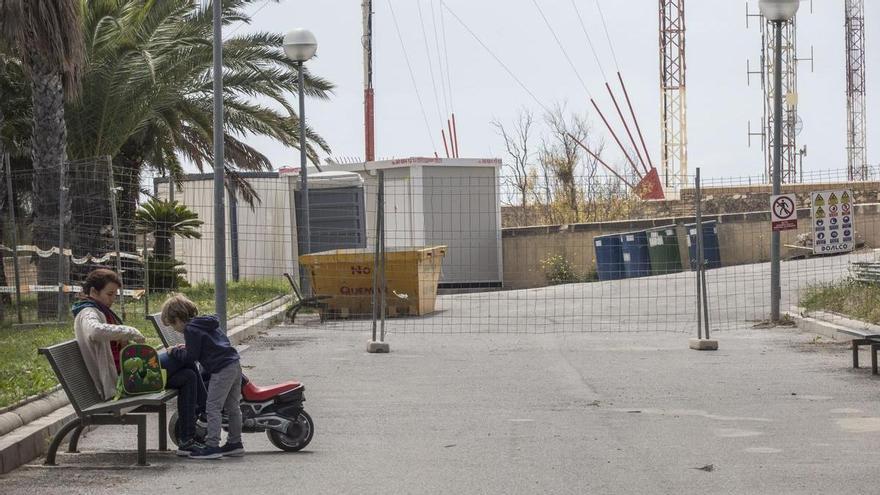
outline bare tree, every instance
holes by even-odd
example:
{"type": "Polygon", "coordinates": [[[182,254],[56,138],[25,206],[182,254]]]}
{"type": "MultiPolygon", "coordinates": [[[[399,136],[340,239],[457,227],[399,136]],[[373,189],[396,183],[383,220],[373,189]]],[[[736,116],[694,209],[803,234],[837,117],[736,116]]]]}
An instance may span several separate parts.
{"type": "Polygon", "coordinates": [[[543,165],[552,172],[556,188],[562,196],[564,204],[573,216],[565,215],[577,221],[579,216],[582,191],[579,185],[579,179],[585,172],[584,167],[583,152],[578,142],[588,143],[591,133],[589,125],[583,117],[575,115],[566,116],[564,106],[558,106],[544,117],[551,132],[549,140],[544,142],[541,152],[541,160],[543,165]]]}
{"type": "Polygon", "coordinates": [[[504,141],[506,152],[510,160],[508,167],[511,175],[505,178],[508,184],[514,188],[518,196],[520,212],[524,216],[527,212],[529,195],[535,185],[533,169],[531,162],[533,154],[530,148],[534,118],[533,114],[528,109],[521,109],[516,120],[511,128],[506,128],[498,119],[491,122],[504,141]]]}

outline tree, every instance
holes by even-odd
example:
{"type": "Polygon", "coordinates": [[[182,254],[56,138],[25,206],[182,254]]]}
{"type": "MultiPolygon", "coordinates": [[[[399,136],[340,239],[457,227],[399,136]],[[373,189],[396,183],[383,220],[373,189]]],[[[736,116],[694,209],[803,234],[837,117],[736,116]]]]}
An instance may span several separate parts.
{"type": "Polygon", "coordinates": [[[528,206],[528,199],[535,185],[534,170],[531,161],[533,153],[530,149],[534,122],[533,113],[523,108],[519,113],[510,131],[498,119],[491,122],[504,141],[506,153],[511,161],[508,167],[511,175],[505,178],[508,184],[514,188],[518,196],[521,221],[526,218],[528,206]]]}
{"type": "MultiPolygon", "coordinates": [[[[144,1],[140,0],[82,0],[84,15],[83,26],[88,62],[84,70],[82,98],[68,109],[72,158],[112,156],[115,183],[121,188],[116,207],[123,224],[135,216],[143,170],[150,169],[178,180],[184,167],[180,160],[188,160],[201,171],[213,165],[213,88],[212,3],[189,0],[144,1]]],[[[246,142],[253,136],[266,136],[293,148],[300,145],[298,116],[287,98],[297,92],[297,66],[283,54],[281,34],[254,33],[228,36],[223,46],[224,136],[227,186],[251,206],[260,200],[250,186],[237,174],[238,170],[272,170],[272,163],[261,153],[246,142]]],[[[258,0],[224,0],[222,16],[224,25],[251,21],[247,13],[258,0]]],[[[305,90],[310,97],[328,98],[334,85],[322,78],[305,73],[305,90]]],[[[318,149],[329,153],[329,145],[316,133],[307,127],[307,153],[316,161],[318,149]]],[[[123,235],[122,250],[133,251],[135,238],[123,235]]]]}
{"type": "MultiPolygon", "coordinates": [[[[33,189],[35,198],[33,231],[34,241],[45,248],[53,245],[53,239],[57,239],[59,226],[67,223],[62,216],[69,209],[59,204],[60,179],[66,160],[67,135],[65,123],[65,100],[71,100],[78,94],[81,69],[84,57],[80,23],[80,4],[75,0],[0,0],[0,36],[20,61],[31,83],[32,107],[32,136],[30,150],[34,173],[33,189]]],[[[37,271],[38,283],[44,285],[59,283],[56,270],[58,259],[40,258],[37,271]]],[[[40,297],[39,314],[47,317],[54,309],[55,297],[40,297]]]]}
{"type": "MultiPolygon", "coordinates": [[[[83,76],[83,97],[71,107],[71,153],[74,158],[113,155],[116,167],[137,170],[147,167],[176,176],[182,171],[180,157],[190,160],[200,171],[213,160],[212,7],[192,0],[164,0],[160,3],[140,0],[81,0],[85,14],[83,28],[89,61],[83,76]]],[[[224,76],[225,159],[235,181],[234,170],[266,170],[272,167],[265,156],[246,143],[245,138],[255,135],[267,136],[291,147],[300,147],[298,115],[287,98],[297,92],[297,66],[282,53],[282,34],[260,32],[244,35],[234,35],[225,40],[223,50],[224,76]],[[257,98],[273,102],[280,110],[255,102],[257,98]]],[[[259,0],[225,0],[223,4],[223,25],[251,21],[245,10],[259,0]]],[[[322,99],[328,98],[334,85],[324,79],[305,72],[305,90],[309,96],[322,99]]],[[[306,144],[309,155],[317,162],[317,149],[329,152],[328,144],[311,129],[307,129],[306,144]]]]}
{"type": "Polygon", "coordinates": [[[581,190],[579,183],[584,171],[582,156],[583,152],[578,142],[587,143],[591,134],[589,126],[584,118],[574,115],[566,118],[564,107],[560,106],[544,117],[550,130],[550,138],[543,143],[540,153],[540,160],[545,169],[551,171],[553,181],[567,212],[562,212],[563,221],[578,221],[581,201],[581,190]]]}
{"type": "Polygon", "coordinates": [[[172,237],[177,237],[193,239],[201,239],[200,227],[205,223],[199,219],[197,213],[176,201],[166,201],[154,198],[141,206],[136,215],[136,225],[139,231],[154,235],[154,254],[158,256],[172,256],[172,237]]]}
{"type": "Polygon", "coordinates": [[[141,206],[136,215],[136,225],[138,230],[143,233],[152,234],[154,241],[153,256],[147,256],[150,275],[150,286],[152,290],[161,290],[176,289],[184,282],[183,277],[186,272],[181,268],[183,264],[172,257],[172,241],[174,237],[201,239],[200,228],[203,224],[196,213],[176,201],[166,201],[153,198],[141,206]]]}

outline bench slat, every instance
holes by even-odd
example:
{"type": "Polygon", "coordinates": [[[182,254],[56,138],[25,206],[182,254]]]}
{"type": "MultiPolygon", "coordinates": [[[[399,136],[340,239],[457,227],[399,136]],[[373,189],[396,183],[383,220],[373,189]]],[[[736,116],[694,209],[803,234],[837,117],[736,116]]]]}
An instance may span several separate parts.
{"type": "Polygon", "coordinates": [[[73,406],[79,413],[97,404],[104,402],[103,398],[100,394],[89,373],[76,340],[72,340],[41,349],[40,353],[46,356],[73,406]]]}
{"type": "Polygon", "coordinates": [[[147,316],[148,319],[153,323],[158,335],[166,348],[172,347],[179,344],[185,344],[185,339],[183,334],[176,331],[170,326],[162,324],[161,317],[161,313],[155,313],[147,316]]]}
{"type": "Polygon", "coordinates": [[[144,406],[155,406],[163,404],[177,395],[177,390],[171,389],[162,392],[122,398],[114,401],[106,401],[92,406],[82,411],[87,415],[112,413],[123,414],[139,407],[144,406]]]}

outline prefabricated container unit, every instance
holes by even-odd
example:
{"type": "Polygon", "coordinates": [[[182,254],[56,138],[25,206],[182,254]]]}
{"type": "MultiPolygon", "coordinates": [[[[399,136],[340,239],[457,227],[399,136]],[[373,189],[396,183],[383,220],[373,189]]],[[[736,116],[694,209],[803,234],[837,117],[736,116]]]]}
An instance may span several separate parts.
{"type": "Polygon", "coordinates": [[[620,234],[623,263],[624,271],[626,278],[631,278],[642,277],[651,275],[651,266],[650,255],[648,247],[647,235],[645,231],[632,232],[620,234]]]}
{"type": "Polygon", "coordinates": [[[654,228],[646,230],[651,266],[652,275],[659,275],[678,272],[682,271],[681,255],[676,225],[670,225],[668,226],[654,228]]]}
{"type": "MultiPolygon", "coordinates": [[[[709,269],[721,267],[722,265],[720,245],[718,234],[718,226],[716,221],[703,221],[703,248],[704,262],[709,269]]],[[[688,250],[691,270],[695,269],[698,263],[697,242],[697,231],[696,224],[686,224],[688,250]]]]}
{"type": "MultiPolygon", "coordinates": [[[[293,263],[296,254],[291,251],[290,196],[287,178],[280,178],[278,172],[239,172],[240,176],[247,180],[259,198],[253,209],[239,197],[234,201],[226,192],[226,256],[227,280],[233,280],[236,273],[241,281],[278,276],[285,272],[296,273],[296,267],[293,263]]],[[[187,271],[186,278],[190,283],[212,282],[214,275],[214,193],[213,174],[192,174],[183,177],[179,189],[174,190],[174,199],[196,213],[203,224],[199,229],[201,239],[174,238],[175,258],[183,262],[187,271]]],[[[170,199],[169,182],[167,178],[155,178],[154,183],[154,194],[161,199],[170,199]]]]}
{"type": "Polygon", "coordinates": [[[597,272],[597,276],[600,281],[615,280],[625,278],[621,240],[618,234],[597,236],[593,240],[596,258],[597,272]]]}
{"type": "Polygon", "coordinates": [[[301,184],[299,177],[294,181],[298,246],[299,253],[315,253],[340,249],[355,249],[367,247],[366,230],[366,215],[363,179],[359,174],[348,172],[323,172],[308,175],[309,192],[310,232],[310,249],[306,252],[303,233],[304,229],[301,184]]]}
{"type": "Polygon", "coordinates": [[[503,281],[500,196],[500,159],[447,159],[413,158],[350,164],[325,165],[323,170],[355,172],[361,175],[365,181],[368,248],[373,248],[375,239],[378,183],[378,171],[384,172],[385,195],[385,235],[387,248],[416,248],[441,245],[447,246],[439,287],[446,290],[489,290],[502,287],[503,281]]]}

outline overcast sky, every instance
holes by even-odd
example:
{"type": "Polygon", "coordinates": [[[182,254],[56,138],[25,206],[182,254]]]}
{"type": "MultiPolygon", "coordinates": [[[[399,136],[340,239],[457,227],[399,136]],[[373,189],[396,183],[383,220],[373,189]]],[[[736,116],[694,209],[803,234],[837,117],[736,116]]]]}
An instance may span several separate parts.
{"type": "MultiPolygon", "coordinates": [[[[521,107],[543,114],[539,105],[446,10],[441,18],[440,0],[391,0],[416,83],[414,88],[387,0],[374,0],[374,83],[376,94],[377,155],[382,158],[444,154],[440,133],[444,104],[431,12],[433,6],[441,39],[444,20],[449,62],[450,97],[456,113],[461,157],[504,157],[502,143],[489,121],[512,122],[521,107]],[[431,55],[426,53],[418,6],[422,8],[431,55]],[[429,135],[416,94],[418,89],[431,130],[429,135]],[[437,100],[429,71],[437,82],[437,100]]],[[[761,175],[764,164],[759,139],[748,146],[747,124],[760,125],[763,110],[760,80],[755,76],[747,86],[746,59],[756,68],[761,46],[759,25],[754,18],[747,30],[745,0],[687,0],[687,93],[690,167],[702,166],[706,177],[761,175]]],[[[338,88],[328,102],[307,101],[307,120],[330,142],[335,157],[363,157],[363,97],[360,0],[288,0],[256,4],[253,24],[228,29],[284,31],[300,26],[312,30],[319,41],[318,58],[308,63],[314,72],[334,82],[338,88]]],[[[570,111],[587,115],[597,131],[603,131],[599,118],[590,112],[588,96],[540,16],[532,0],[444,0],[448,5],[514,73],[545,107],[564,102],[570,111]]],[[[799,112],[805,124],[797,145],[807,144],[809,153],[803,164],[806,171],[846,168],[846,120],[843,0],[815,0],[813,14],[805,1],[798,16],[799,56],[809,57],[811,44],[815,51],[815,71],[811,73],[809,62],[800,63],[799,112]]],[[[658,0],[601,0],[614,49],[655,163],[659,161],[659,105],[658,0]]],[[[604,79],[596,64],[570,0],[537,0],[589,89],[603,108],[611,108],[603,87],[604,79]]],[[[880,163],[880,73],[874,71],[872,49],[879,53],[880,6],[869,0],[866,7],[868,55],[868,133],[869,163],[880,163]]],[[[614,77],[615,65],[593,0],[576,0],[609,79],[614,77]]],[[[256,138],[251,141],[279,167],[298,164],[298,151],[256,138]]],[[[750,0],[750,9],[757,13],[757,0],[750,0]]],[[[620,162],[620,154],[611,154],[611,161],[620,162]]]]}

